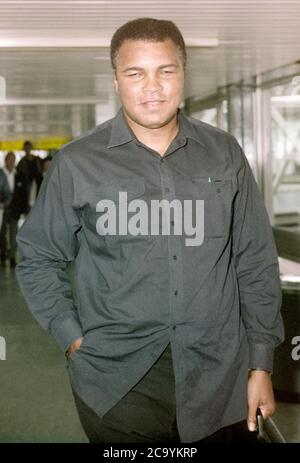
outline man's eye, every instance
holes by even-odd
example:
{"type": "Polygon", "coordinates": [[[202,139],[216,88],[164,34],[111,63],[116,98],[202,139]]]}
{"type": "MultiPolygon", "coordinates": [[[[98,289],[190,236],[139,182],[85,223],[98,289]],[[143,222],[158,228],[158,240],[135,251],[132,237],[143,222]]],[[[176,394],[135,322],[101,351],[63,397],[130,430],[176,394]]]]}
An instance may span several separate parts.
{"type": "Polygon", "coordinates": [[[137,72],[132,73],[128,74],[129,77],[137,77],[141,76],[141,73],[137,72]]]}

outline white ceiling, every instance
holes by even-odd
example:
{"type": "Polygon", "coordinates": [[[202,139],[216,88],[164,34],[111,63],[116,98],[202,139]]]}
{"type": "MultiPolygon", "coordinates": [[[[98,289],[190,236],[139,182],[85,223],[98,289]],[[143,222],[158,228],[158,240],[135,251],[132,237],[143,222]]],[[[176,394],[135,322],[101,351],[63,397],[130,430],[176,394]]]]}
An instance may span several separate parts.
{"type": "Polygon", "coordinates": [[[188,52],[189,57],[186,90],[186,96],[198,95],[203,96],[214,92],[217,87],[287,64],[300,60],[300,0],[230,0],[153,0],[149,1],[133,0],[0,0],[0,75],[6,79],[6,94],[8,103],[22,102],[27,103],[50,101],[78,101],[106,103],[112,99],[113,89],[108,46],[113,32],[126,21],[138,17],[152,17],[174,20],[181,30],[189,47],[188,52]]]}

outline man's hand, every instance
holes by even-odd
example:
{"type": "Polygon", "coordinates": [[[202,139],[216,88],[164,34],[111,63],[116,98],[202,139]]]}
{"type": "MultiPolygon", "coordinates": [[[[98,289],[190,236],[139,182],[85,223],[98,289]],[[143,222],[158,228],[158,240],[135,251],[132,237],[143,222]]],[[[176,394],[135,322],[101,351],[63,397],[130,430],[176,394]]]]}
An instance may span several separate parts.
{"type": "Polygon", "coordinates": [[[249,372],[248,385],[248,427],[249,431],[255,431],[257,426],[256,419],[256,412],[259,407],[261,412],[264,419],[266,419],[270,416],[275,412],[275,401],[273,392],[273,388],[270,373],[266,371],[260,370],[252,370],[249,372]]]}
{"type": "Polygon", "coordinates": [[[83,340],[83,337],[81,337],[77,339],[71,344],[66,353],[67,358],[68,358],[70,354],[71,354],[80,348],[81,345],[83,340]]]}

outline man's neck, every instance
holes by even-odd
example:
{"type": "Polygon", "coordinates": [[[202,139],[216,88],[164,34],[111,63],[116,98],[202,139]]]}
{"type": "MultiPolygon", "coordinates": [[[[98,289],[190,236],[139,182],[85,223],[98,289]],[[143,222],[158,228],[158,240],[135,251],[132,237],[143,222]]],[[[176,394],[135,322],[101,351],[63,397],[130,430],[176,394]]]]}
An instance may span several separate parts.
{"type": "Polygon", "coordinates": [[[162,156],[164,155],[172,141],[178,133],[178,122],[177,115],[168,123],[164,126],[159,128],[151,129],[141,126],[133,121],[125,114],[126,119],[128,124],[133,131],[138,140],[145,145],[152,149],[156,151],[162,156]]]}

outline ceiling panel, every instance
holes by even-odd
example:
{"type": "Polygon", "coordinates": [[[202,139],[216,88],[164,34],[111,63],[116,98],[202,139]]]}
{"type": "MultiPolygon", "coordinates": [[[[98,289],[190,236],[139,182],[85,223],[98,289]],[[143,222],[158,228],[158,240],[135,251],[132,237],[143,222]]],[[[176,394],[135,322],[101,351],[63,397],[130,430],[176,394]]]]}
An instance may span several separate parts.
{"type": "Polygon", "coordinates": [[[109,0],[105,1],[93,0],[16,0],[0,1],[0,75],[6,79],[8,101],[12,103],[18,100],[41,101],[45,99],[54,102],[58,99],[107,102],[111,100],[113,92],[113,78],[109,61],[109,41],[115,29],[126,21],[138,17],[148,16],[175,21],[184,35],[187,45],[194,45],[188,49],[189,59],[187,73],[186,96],[210,94],[219,86],[296,61],[300,60],[300,1],[233,0],[205,1],[199,0],[181,1],[155,0],[147,1],[109,0]]]}

